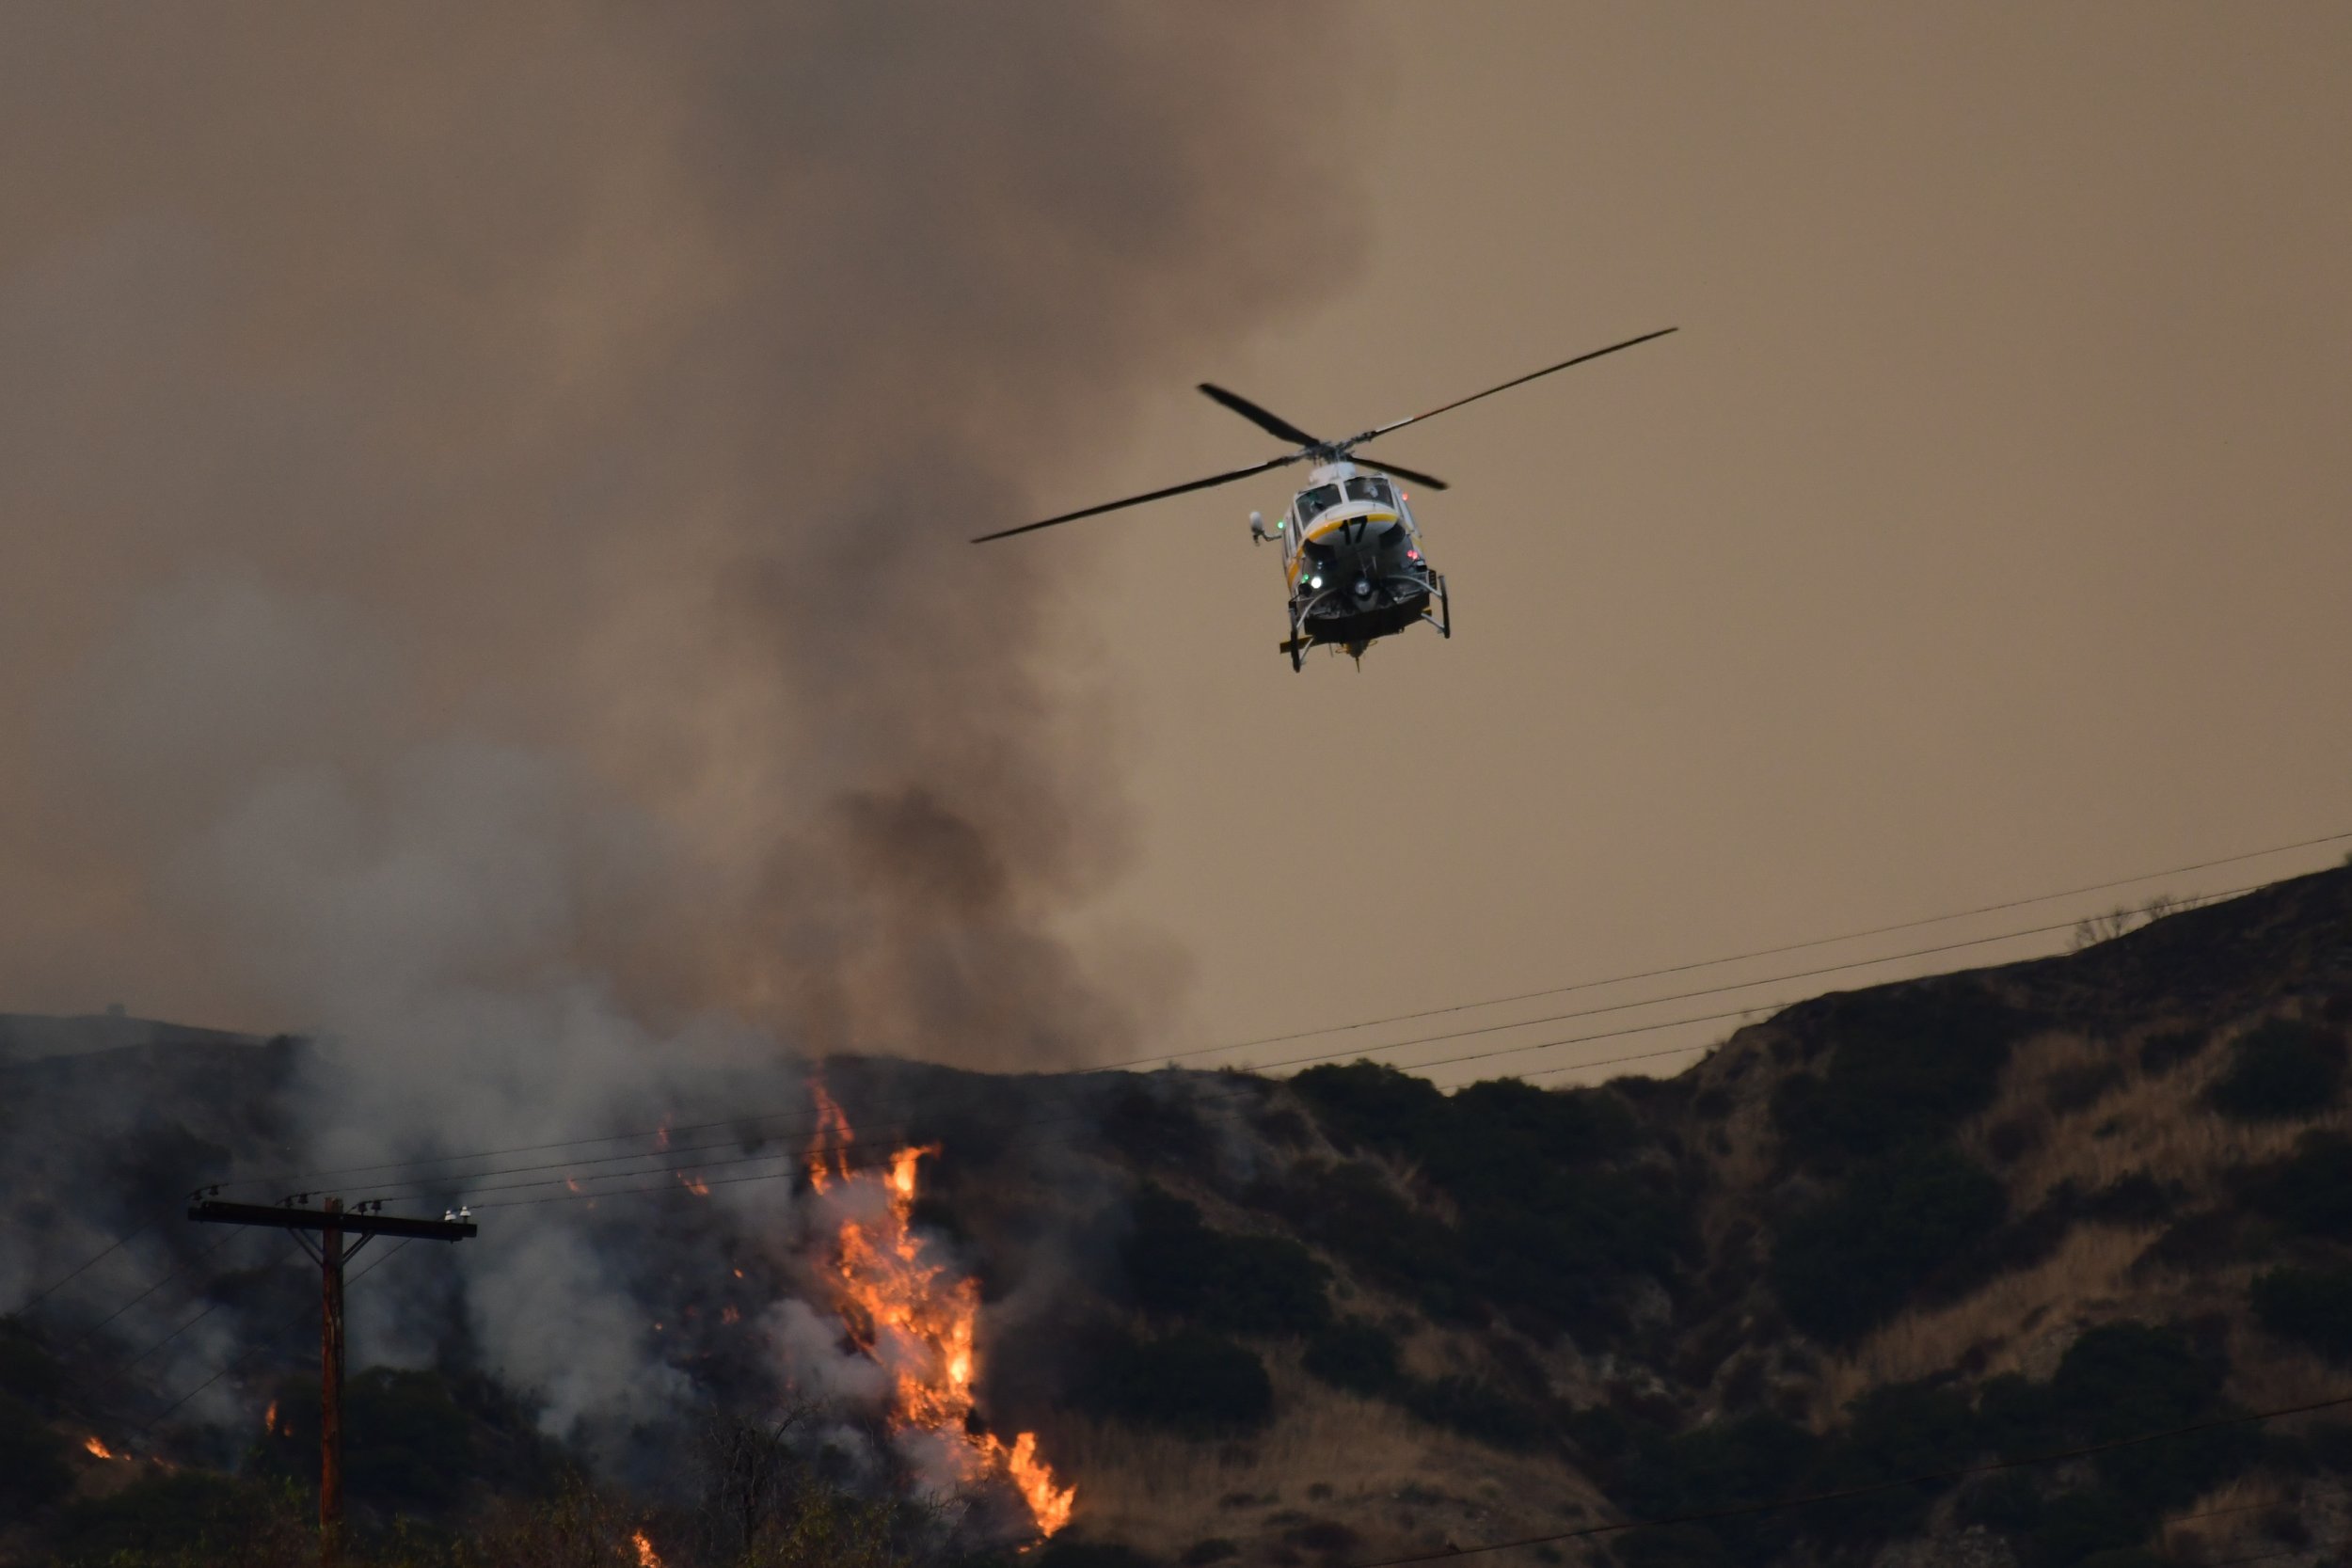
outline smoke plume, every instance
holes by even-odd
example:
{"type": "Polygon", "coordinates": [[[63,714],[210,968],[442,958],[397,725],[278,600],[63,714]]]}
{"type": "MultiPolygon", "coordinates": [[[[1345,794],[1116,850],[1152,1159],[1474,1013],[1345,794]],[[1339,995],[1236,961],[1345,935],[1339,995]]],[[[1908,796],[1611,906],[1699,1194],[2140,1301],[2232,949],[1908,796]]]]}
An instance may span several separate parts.
{"type": "MultiPolygon", "coordinates": [[[[1144,1025],[1115,965],[1056,936],[1056,922],[1118,872],[1124,826],[1105,704],[1064,607],[1089,570],[1085,535],[976,550],[961,541],[1036,506],[1058,457],[1112,436],[1134,388],[1197,377],[1211,353],[1313,294],[1348,246],[1321,113],[1302,113],[1289,71],[1339,31],[1318,8],[1071,4],[924,8],[809,0],[790,5],[39,8],[8,16],[0,73],[0,720],[14,755],[0,775],[0,1007],[78,1013],[120,997],[144,1015],[323,1037],[294,1136],[325,1165],[569,1136],[678,1101],[788,1052],[898,1053],[979,1067],[1064,1067],[1130,1055],[1144,1025]]],[[[570,1416],[667,1399],[608,1254],[554,1230],[455,1264],[478,1344],[570,1416]]],[[[387,1291],[361,1326],[424,1356],[433,1314],[387,1291]]],[[[0,1270],[29,1283],[49,1254],[0,1270]]]]}

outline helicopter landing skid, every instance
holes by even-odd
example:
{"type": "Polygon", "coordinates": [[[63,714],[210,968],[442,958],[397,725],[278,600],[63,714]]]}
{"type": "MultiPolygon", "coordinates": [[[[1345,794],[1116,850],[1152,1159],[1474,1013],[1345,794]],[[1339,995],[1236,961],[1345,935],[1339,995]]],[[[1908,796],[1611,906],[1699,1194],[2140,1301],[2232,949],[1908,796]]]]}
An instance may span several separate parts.
{"type": "Polygon", "coordinates": [[[1438,611],[1434,617],[1425,610],[1421,616],[1421,620],[1438,629],[1443,639],[1451,640],[1450,600],[1444,576],[1432,574],[1432,583],[1438,611]]]}

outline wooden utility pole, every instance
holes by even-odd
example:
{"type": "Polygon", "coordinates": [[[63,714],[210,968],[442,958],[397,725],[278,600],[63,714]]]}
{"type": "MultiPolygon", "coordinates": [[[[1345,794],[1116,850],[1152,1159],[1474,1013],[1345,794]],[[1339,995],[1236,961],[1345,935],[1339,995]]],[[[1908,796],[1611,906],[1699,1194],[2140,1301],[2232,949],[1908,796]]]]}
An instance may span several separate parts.
{"type": "Polygon", "coordinates": [[[230,1203],[199,1197],[189,1207],[188,1217],[195,1221],[273,1227],[291,1229],[322,1268],[320,1560],[323,1568],[334,1568],[341,1555],[342,1517],[342,1396],[345,1359],[344,1267],[368,1241],[376,1235],[454,1242],[479,1233],[470,1218],[436,1221],[382,1215],[379,1203],[346,1211],[340,1197],[326,1196],[318,1210],[307,1207],[310,1195],[303,1194],[276,1206],[230,1203]],[[343,1244],[346,1233],[358,1238],[350,1246],[343,1244]],[[305,1231],[320,1232],[315,1244],[305,1231]]]}

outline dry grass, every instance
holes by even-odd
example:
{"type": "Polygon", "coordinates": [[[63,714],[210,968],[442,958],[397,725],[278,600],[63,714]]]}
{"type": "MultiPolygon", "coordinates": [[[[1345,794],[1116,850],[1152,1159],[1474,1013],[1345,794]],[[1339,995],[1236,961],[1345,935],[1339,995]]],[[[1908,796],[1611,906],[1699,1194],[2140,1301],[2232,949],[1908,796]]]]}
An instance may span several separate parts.
{"type": "Polygon", "coordinates": [[[2011,1060],[1994,1104],[1963,1131],[1963,1141],[1973,1155],[1999,1168],[1990,1145],[1994,1128],[2026,1128],[2032,1148],[2008,1170],[2013,1204],[2022,1212],[2042,1201],[2062,1181],[2090,1192],[2142,1173],[2185,1185],[2193,1195],[2210,1194],[2229,1171],[2287,1154],[2311,1128],[2352,1129],[2352,1109],[2340,1108],[2315,1118],[2248,1125],[2219,1117],[2202,1104],[2203,1094],[2229,1067],[2227,1042],[2217,1043],[2169,1073],[2146,1076],[2132,1062],[2137,1048],[2055,1033],[2024,1043],[2011,1060]],[[2124,1064],[2119,1084],[2090,1105],[2070,1113],[2055,1113],[2048,1104],[2052,1081],[2107,1063],[2124,1064]]]}
{"type": "Polygon", "coordinates": [[[1597,1492],[1555,1460],[1502,1453],[1422,1425],[1388,1404],[1343,1394],[1279,1364],[1272,1368],[1280,1417],[1270,1430],[1243,1443],[1197,1443],[1098,1422],[1076,1424],[1056,1441],[1056,1459],[1080,1486],[1073,1527],[1089,1538],[1117,1540],[1170,1557],[1212,1536],[1247,1543],[1304,1516],[1339,1522],[1361,1536],[1368,1549],[1441,1549],[1449,1537],[1457,1543],[1558,1527],[1577,1508],[1590,1517],[1606,1506],[1597,1492]]]}
{"type": "Polygon", "coordinates": [[[2125,1292],[2144,1296],[2146,1290],[2126,1285],[2126,1273],[2162,1227],[2083,1226],[2073,1231],[2051,1257],[2039,1265],[1999,1276],[1979,1291],[1950,1306],[1904,1313],[1867,1337],[1853,1352],[1825,1363],[1815,1395],[1814,1422],[1825,1426],[1855,1397],[1880,1384],[1915,1380],[1950,1369],[1974,1354],[1986,1375],[2013,1370],[2046,1377],[2056,1357],[2035,1354],[2058,1343],[2075,1323],[2100,1316],[2125,1292]]]}
{"type": "Polygon", "coordinates": [[[2271,1473],[2260,1471],[2230,1481],[2167,1515],[2160,1527],[2160,1544],[2167,1556],[2190,1563],[2233,1557],[2275,1544],[2265,1528],[2265,1521],[2280,1509],[2293,1509],[2298,1499],[2296,1485],[2271,1473]]]}

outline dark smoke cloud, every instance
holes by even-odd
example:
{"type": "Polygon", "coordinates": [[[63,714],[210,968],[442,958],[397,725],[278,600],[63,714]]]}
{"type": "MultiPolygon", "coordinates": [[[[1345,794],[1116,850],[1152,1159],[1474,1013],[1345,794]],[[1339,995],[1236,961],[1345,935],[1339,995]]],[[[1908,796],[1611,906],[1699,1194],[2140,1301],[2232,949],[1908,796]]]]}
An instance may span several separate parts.
{"type": "Polygon", "coordinates": [[[1117,976],[1052,935],[1053,919],[1117,871],[1123,830],[1103,699],[1058,610],[1087,569],[1084,537],[978,551],[961,541],[1027,508],[1057,457],[1113,433],[1128,389],[1191,374],[1216,345],[1307,296],[1344,251],[1317,116],[1291,112],[1286,74],[1327,33],[1314,8],[1039,5],[913,8],[846,3],[783,6],[19,8],[0,59],[0,719],[18,750],[0,794],[0,998],[66,1011],[128,994],[142,1011],[267,1027],[404,1025],[447,989],[580,983],[658,1032],[715,1010],[820,1049],[896,1051],[987,1065],[1054,1065],[1124,1053],[1138,1025],[1117,976]]]}
{"type": "MultiPolygon", "coordinates": [[[[1057,925],[1119,870],[1123,831],[1112,725],[1064,608],[1088,572],[1086,536],[980,550],[961,541],[1036,506],[1059,460],[1114,435],[1133,389],[1192,376],[1222,344],[1311,295],[1349,246],[1330,162],[1341,122],[1298,110],[1289,62],[1332,58],[1322,8],[1073,4],[919,7],[817,0],[789,6],[12,7],[0,32],[0,1009],[83,1012],[119,997],[148,1016],[322,1036],[287,1091],[294,1147],[233,1151],[240,1169],[344,1164],[573,1137],[779,1081],[788,1053],[898,1053],[985,1067],[1058,1067],[1130,1054],[1169,960],[1073,946],[1057,925]]],[[[500,1243],[386,1270],[353,1307],[369,1354],[428,1360],[457,1323],[486,1364],[546,1398],[551,1428],[631,1419],[680,1398],[626,1257],[561,1204],[500,1243]]],[[[124,1100],[42,1160],[44,1190],[74,1193],[103,1177],[82,1151],[180,1114],[126,1083],[124,1100]]],[[[11,1302],[108,1233],[97,1211],[0,1248],[11,1302]]],[[[150,1363],[159,1388],[196,1385],[218,1344],[269,1328],[225,1311],[150,1363]]],[[[193,1245],[175,1229],[139,1237],[120,1261],[157,1274],[193,1245]]],[[[230,1379],[188,1409],[226,1419],[250,1393],[230,1379]]],[[[755,1230],[768,1188],[729,1198],[755,1230]]]]}

